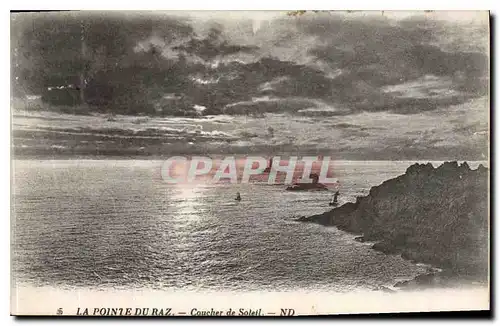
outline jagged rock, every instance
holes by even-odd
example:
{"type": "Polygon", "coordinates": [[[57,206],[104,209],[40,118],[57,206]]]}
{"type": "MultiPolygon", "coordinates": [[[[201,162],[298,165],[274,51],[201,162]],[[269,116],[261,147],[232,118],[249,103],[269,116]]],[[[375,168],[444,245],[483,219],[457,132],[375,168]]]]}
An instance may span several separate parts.
{"type": "Polygon", "coordinates": [[[301,216],[297,218],[296,221],[299,221],[304,222],[309,221],[309,218],[304,216],[301,216]]]}
{"type": "Polygon", "coordinates": [[[371,248],[381,252],[382,252],[386,254],[395,254],[400,253],[400,250],[389,241],[380,241],[382,242],[375,243],[371,248]]]}
{"type": "Polygon", "coordinates": [[[447,162],[436,168],[430,164],[412,164],[403,175],[386,181],[370,189],[369,195],[357,198],[355,203],[348,203],[327,212],[309,217],[307,221],[336,226],[341,230],[361,235],[356,241],[376,241],[372,248],[390,254],[401,254],[402,258],[433,265],[446,270],[455,275],[484,279],[489,270],[488,261],[489,226],[488,221],[488,169],[481,165],[476,170],[472,170],[467,163],[447,162]]]}
{"type": "Polygon", "coordinates": [[[387,293],[393,293],[397,292],[387,287],[383,286],[380,286],[373,291],[379,291],[387,293]]]}
{"type": "Polygon", "coordinates": [[[295,184],[286,188],[287,191],[323,191],[328,190],[327,186],[324,185],[319,183],[315,184],[310,183],[310,184],[303,183],[301,184],[295,184]]]}
{"type": "Polygon", "coordinates": [[[416,276],[414,279],[406,281],[397,282],[394,286],[395,287],[407,290],[422,289],[428,288],[443,287],[447,287],[452,285],[457,282],[457,277],[454,275],[448,275],[445,273],[426,273],[416,276]]]}

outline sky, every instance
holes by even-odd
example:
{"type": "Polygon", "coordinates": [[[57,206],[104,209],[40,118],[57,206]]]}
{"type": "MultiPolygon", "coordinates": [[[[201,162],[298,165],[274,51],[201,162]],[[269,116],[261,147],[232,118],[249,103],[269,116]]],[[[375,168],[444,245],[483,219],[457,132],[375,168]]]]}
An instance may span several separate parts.
{"type": "MultiPolygon", "coordinates": [[[[187,63],[186,76],[196,87],[210,87],[228,96],[215,117],[194,118],[186,127],[175,118],[156,118],[132,128],[156,129],[160,132],[186,136],[181,141],[198,151],[201,146],[207,152],[275,151],[332,153],[346,159],[434,159],[487,159],[489,143],[489,18],[487,12],[309,12],[298,16],[290,16],[282,12],[149,12],[143,15],[163,19],[173,27],[157,26],[135,42],[134,53],[145,53],[153,47],[159,49],[162,59],[175,65],[182,57],[187,63]],[[206,137],[200,130],[218,134],[213,140],[206,137]],[[168,125],[168,129],[161,129],[160,125],[168,125]]],[[[100,128],[95,124],[89,126],[84,118],[77,118],[75,133],[88,132],[88,128],[100,128]]],[[[50,128],[52,133],[60,127],[49,121],[48,125],[38,124],[37,129],[50,128]]],[[[19,120],[18,128],[34,128],[29,122],[19,120]]],[[[127,124],[117,121],[112,127],[127,129],[127,124]]],[[[203,102],[195,103],[202,112],[208,106],[203,102]]],[[[130,13],[113,13],[118,16],[137,15],[130,13]]]]}

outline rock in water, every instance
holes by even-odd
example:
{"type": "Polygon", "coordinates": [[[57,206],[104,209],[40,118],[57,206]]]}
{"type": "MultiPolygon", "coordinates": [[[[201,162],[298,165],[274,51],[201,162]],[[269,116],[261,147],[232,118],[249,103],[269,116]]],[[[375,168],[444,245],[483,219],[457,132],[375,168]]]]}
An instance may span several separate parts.
{"type": "Polygon", "coordinates": [[[456,162],[447,162],[436,168],[429,164],[415,164],[409,167],[403,175],[386,181],[370,189],[369,195],[357,198],[356,203],[349,203],[322,214],[311,216],[305,220],[325,225],[334,225],[342,230],[362,235],[364,240],[375,241],[374,249],[390,254],[401,254],[403,258],[415,261],[434,265],[446,270],[448,274],[483,280],[487,278],[488,270],[489,217],[488,212],[488,169],[482,166],[472,171],[467,163],[460,165],[456,162]]]}

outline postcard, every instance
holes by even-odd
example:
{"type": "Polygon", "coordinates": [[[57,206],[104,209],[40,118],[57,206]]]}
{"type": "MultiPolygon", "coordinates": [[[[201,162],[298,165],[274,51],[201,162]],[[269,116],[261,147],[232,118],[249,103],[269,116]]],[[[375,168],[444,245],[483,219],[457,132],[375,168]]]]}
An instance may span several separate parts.
{"type": "Polygon", "coordinates": [[[299,10],[295,11],[95,11],[11,12],[11,301],[11,315],[85,316],[234,317],[280,317],[450,311],[490,311],[490,15],[488,11],[357,11],[299,10]]]}

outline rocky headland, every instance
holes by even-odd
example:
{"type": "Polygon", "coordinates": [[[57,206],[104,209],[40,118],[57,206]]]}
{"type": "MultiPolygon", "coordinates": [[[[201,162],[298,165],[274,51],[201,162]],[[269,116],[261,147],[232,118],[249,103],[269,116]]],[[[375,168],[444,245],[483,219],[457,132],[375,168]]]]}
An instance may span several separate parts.
{"type": "Polygon", "coordinates": [[[441,285],[446,286],[452,283],[468,284],[487,282],[489,273],[489,210],[488,169],[481,165],[473,171],[467,163],[447,162],[436,168],[429,164],[415,164],[409,167],[404,174],[371,188],[367,196],[357,198],[356,202],[346,204],[322,214],[299,218],[300,221],[317,223],[327,226],[335,226],[340,229],[358,235],[357,240],[363,242],[374,242],[372,248],[388,254],[400,254],[403,258],[419,263],[429,264],[442,270],[421,275],[413,280],[399,283],[394,286],[409,288],[441,285]]]}

